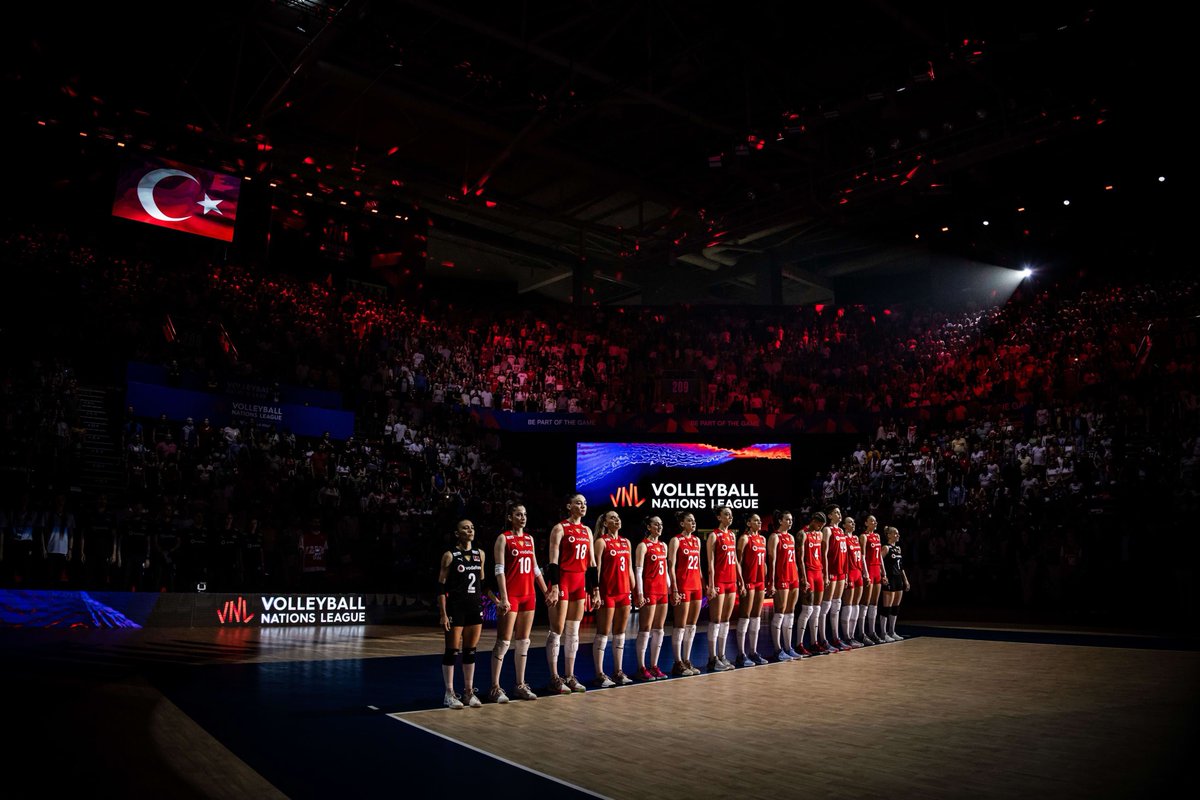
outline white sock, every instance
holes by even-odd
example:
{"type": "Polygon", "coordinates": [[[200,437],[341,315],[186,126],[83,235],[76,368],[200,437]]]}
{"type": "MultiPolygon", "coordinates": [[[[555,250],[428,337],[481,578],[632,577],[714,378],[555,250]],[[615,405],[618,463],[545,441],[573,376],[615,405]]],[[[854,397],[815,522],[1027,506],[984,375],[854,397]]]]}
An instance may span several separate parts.
{"type": "Polygon", "coordinates": [[[557,670],[560,647],[560,634],[552,630],[548,632],[546,643],[546,650],[547,662],[552,676],[558,674],[557,670]]]}
{"type": "Polygon", "coordinates": [[[748,634],[749,643],[746,653],[751,656],[757,655],[758,649],[758,643],[761,624],[761,617],[755,617],[749,621],[748,634]]]}
{"type": "Polygon", "coordinates": [[[842,602],[840,598],[836,598],[830,601],[829,616],[829,629],[832,633],[831,640],[840,640],[839,624],[840,612],[842,602]]]}
{"type": "Polygon", "coordinates": [[[802,646],[804,645],[804,638],[805,634],[810,627],[809,623],[813,614],[814,607],[810,605],[801,605],[799,613],[798,626],[798,633],[795,644],[802,646]]]}
{"type": "Polygon", "coordinates": [[[777,612],[772,616],[771,623],[771,635],[773,648],[773,652],[778,652],[781,648],[780,644],[785,615],[777,612]]]}
{"type": "Polygon", "coordinates": [[[868,607],[865,603],[857,606],[855,625],[856,634],[855,638],[862,642],[865,636],[865,624],[868,607]]]}
{"type": "Polygon", "coordinates": [[[598,677],[604,674],[603,666],[604,654],[609,638],[608,635],[597,634],[594,639],[592,649],[596,676],[598,677]]]}
{"type": "Polygon", "coordinates": [[[530,639],[518,640],[514,649],[514,662],[516,678],[516,685],[523,685],[525,682],[525,673],[527,660],[527,656],[530,645],[530,639]]]}
{"type": "Polygon", "coordinates": [[[574,669],[579,643],[579,637],[580,621],[567,620],[565,624],[565,628],[563,640],[564,668],[563,678],[574,675],[574,669]]]}
{"type": "Polygon", "coordinates": [[[717,651],[717,642],[719,627],[719,623],[711,620],[708,627],[708,642],[709,658],[715,658],[717,651]]]}
{"type": "Polygon", "coordinates": [[[898,616],[897,610],[893,606],[893,613],[889,614],[888,619],[888,634],[895,637],[895,632],[898,616]]]}
{"type": "Polygon", "coordinates": [[[782,637],[783,649],[788,650],[792,649],[792,642],[793,630],[795,622],[795,618],[794,614],[787,614],[784,619],[783,624],[782,637]]]}
{"type": "Polygon", "coordinates": [[[865,631],[867,635],[873,638],[878,638],[876,625],[878,612],[878,605],[868,605],[866,608],[866,614],[865,631]]]}
{"type": "Polygon", "coordinates": [[[613,652],[614,674],[623,672],[623,653],[625,644],[626,634],[623,632],[613,636],[613,652]]]}
{"type": "Polygon", "coordinates": [[[683,647],[687,626],[674,626],[672,632],[671,638],[674,658],[674,662],[678,663],[684,660],[683,651],[683,647]]]}
{"type": "Polygon", "coordinates": [[[724,660],[728,660],[725,658],[727,651],[727,641],[730,625],[728,621],[720,623],[718,634],[718,649],[717,654],[719,659],[724,660]]]}
{"type": "Polygon", "coordinates": [[[745,646],[746,634],[748,630],[750,619],[743,617],[737,621],[736,628],[736,639],[739,655],[745,655],[747,651],[745,646]]]}
{"type": "Polygon", "coordinates": [[[827,641],[826,636],[826,624],[832,601],[825,600],[820,603],[818,615],[818,630],[820,640],[827,641]]]}
{"type": "Polygon", "coordinates": [[[442,669],[445,687],[445,691],[449,693],[454,693],[453,684],[453,665],[447,665],[443,664],[442,669]]]}
{"type": "Polygon", "coordinates": [[[852,606],[843,605],[839,612],[839,618],[838,622],[839,626],[839,639],[845,641],[852,638],[849,626],[850,622],[850,618],[852,611],[852,606]]]}
{"type": "Polygon", "coordinates": [[[811,642],[814,646],[818,646],[821,640],[821,618],[822,620],[821,607],[819,604],[814,604],[812,607],[812,613],[809,622],[809,633],[811,642]]]}
{"type": "Polygon", "coordinates": [[[636,657],[638,669],[646,667],[646,651],[649,643],[650,635],[650,631],[639,631],[637,635],[636,644],[636,657]]]}
{"type": "Polygon", "coordinates": [[[495,685],[499,685],[499,680],[501,673],[505,656],[510,646],[510,642],[497,639],[492,651],[492,669],[493,681],[495,685]]]}
{"type": "Polygon", "coordinates": [[[686,630],[684,642],[683,659],[689,663],[691,654],[694,648],[694,642],[697,632],[697,625],[693,623],[686,626],[686,630]]]}
{"type": "Polygon", "coordinates": [[[651,645],[650,646],[650,661],[648,666],[652,668],[657,666],[665,633],[664,628],[657,628],[650,632],[651,645]]]}

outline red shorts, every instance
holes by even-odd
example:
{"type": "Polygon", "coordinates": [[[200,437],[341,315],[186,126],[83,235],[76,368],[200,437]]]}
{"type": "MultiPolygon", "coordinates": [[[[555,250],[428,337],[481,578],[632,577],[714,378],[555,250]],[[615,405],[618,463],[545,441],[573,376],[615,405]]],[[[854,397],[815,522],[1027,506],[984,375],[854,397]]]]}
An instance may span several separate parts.
{"type": "Polygon", "coordinates": [[[868,574],[870,585],[878,585],[882,584],[881,565],[872,565],[868,567],[868,574]]]}
{"type": "Polygon", "coordinates": [[[822,572],[816,571],[808,571],[806,573],[809,586],[809,590],[819,594],[824,591],[824,576],[822,572]]]}
{"type": "Polygon", "coordinates": [[[681,590],[682,598],[682,602],[689,602],[702,600],[704,593],[702,589],[686,589],[681,590]]]}
{"type": "Polygon", "coordinates": [[[602,596],[601,601],[601,605],[606,608],[612,608],[620,606],[631,606],[631,596],[627,593],[610,596],[602,596]]]}
{"type": "Polygon", "coordinates": [[[559,587],[560,593],[560,601],[566,601],[583,600],[587,596],[585,578],[585,573],[580,571],[561,571],[559,587]]]}
{"type": "Polygon", "coordinates": [[[509,597],[510,609],[510,613],[514,612],[533,611],[536,609],[536,595],[528,595],[520,597],[509,597]]]}
{"type": "Polygon", "coordinates": [[[750,591],[765,591],[765,582],[759,582],[747,583],[746,588],[750,591]]]}
{"type": "Polygon", "coordinates": [[[737,594],[738,590],[736,581],[732,582],[724,583],[716,583],[715,588],[716,594],[737,594]]]}
{"type": "Polygon", "coordinates": [[[847,585],[852,588],[864,586],[863,576],[860,570],[851,570],[847,577],[847,585]]]}
{"type": "Polygon", "coordinates": [[[775,584],[775,590],[789,590],[795,588],[799,588],[800,584],[799,580],[792,580],[790,581],[777,581],[775,584]]]}
{"type": "Polygon", "coordinates": [[[837,574],[837,575],[830,573],[829,583],[832,584],[841,581],[846,581],[848,575],[844,574],[837,574]]]}
{"type": "Polygon", "coordinates": [[[668,594],[664,593],[660,594],[652,594],[644,595],[645,605],[656,605],[667,604],[669,600],[668,594]]]}

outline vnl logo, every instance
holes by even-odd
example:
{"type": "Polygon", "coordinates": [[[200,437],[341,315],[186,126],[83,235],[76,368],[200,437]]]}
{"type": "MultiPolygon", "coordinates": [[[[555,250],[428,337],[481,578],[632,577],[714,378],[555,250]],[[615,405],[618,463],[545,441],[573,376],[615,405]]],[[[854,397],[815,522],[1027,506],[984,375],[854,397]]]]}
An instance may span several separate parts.
{"type": "Polygon", "coordinates": [[[647,499],[639,499],[639,491],[636,484],[631,483],[626,487],[619,487],[614,494],[610,494],[610,502],[615,507],[639,507],[645,503],[647,499]]]}
{"type": "Polygon", "coordinates": [[[217,611],[218,619],[221,624],[249,623],[256,615],[248,612],[247,600],[240,596],[235,600],[226,600],[222,609],[217,611]]]}

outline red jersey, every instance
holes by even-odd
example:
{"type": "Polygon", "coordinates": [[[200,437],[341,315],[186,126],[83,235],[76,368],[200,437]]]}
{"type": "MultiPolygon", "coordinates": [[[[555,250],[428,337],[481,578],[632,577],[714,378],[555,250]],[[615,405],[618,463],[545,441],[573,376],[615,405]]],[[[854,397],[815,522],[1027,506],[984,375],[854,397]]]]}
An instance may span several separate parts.
{"type": "Polygon", "coordinates": [[[700,568],[701,546],[698,537],[694,535],[680,535],[675,538],[678,542],[675,569],[675,583],[677,591],[698,591],[702,589],[701,566],[700,568]]]}
{"type": "Polygon", "coordinates": [[[849,549],[849,569],[862,571],[863,565],[863,555],[860,542],[856,536],[847,535],[846,539],[849,549]]]}
{"type": "Polygon", "coordinates": [[[866,547],[864,555],[865,562],[868,567],[878,566],[882,566],[882,557],[881,552],[882,546],[880,536],[877,532],[866,533],[866,547]]]}
{"type": "Polygon", "coordinates": [[[831,576],[838,575],[845,575],[847,571],[848,554],[849,550],[847,541],[848,537],[840,527],[830,525],[829,550],[829,572],[831,576]]]}
{"type": "Polygon", "coordinates": [[[778,533],[774,563],[775,574],[773,579],[777,582],[787,582],[791,583],[798,582],[798,577],[795,548],[796,550],[795,539],[789,532],[778,533]]]}
{"type": "Polygon", "coordinates": [[[596,546],[604,548],[599,575],[601,596],[606,597],[617,597],[631,594],[631,552],[629,539],[618,537],[601,537],[596,540],[596,546]]]}
{"type": "Polygon", "coordinates": [[[818,530],[813,531],[811,530],[806,532],[804,542],[804,564],[806,571],[824,573],[824,568],[821,553],[823,541],[822,540],[822,532],[818,530]]]}
{"type": "Polygon", "coordinates": [[[654,542],[646,542],[646,550],[643,565],[643,589],[645,595],[665,595],[668,590],[668,579],[667,560],[668,556],[667,545],[659,540],[654,542]]]}
{"type": "Polygon", "coordinates": [[[744,582],[750,584],[764,583],[766,576],[766,539],[760,534],[749,534],[742,552],[742,573],[744,582]]]}
{"type": "Polygon", "coordinates": [[[565,520],[560,523],[563,529],[563,535],[559,544],[558,563],[561,571],[570,572],[585,572],[591,561],[591,554],[592,540],[585,526],[579,523],[571,523],[565,520]]]}
{"type": "Polygon", "coordinates": [[[534,539],[528,534],[517,534],[507,531],[502,534],[505,540],[504,562],[506,590],[509,597],[526,597],[534,595],[534,575],[533,571],[534,555],[534,539]]]}
{"type": "Polygon", "coordinates": [[[732,584],[737,582],[737,563],[736,540],[733,531],[718,529],[714,531],[716,539],[714,544],[713,561],[714,574],[710,576],[714,584],[732,584]]]}

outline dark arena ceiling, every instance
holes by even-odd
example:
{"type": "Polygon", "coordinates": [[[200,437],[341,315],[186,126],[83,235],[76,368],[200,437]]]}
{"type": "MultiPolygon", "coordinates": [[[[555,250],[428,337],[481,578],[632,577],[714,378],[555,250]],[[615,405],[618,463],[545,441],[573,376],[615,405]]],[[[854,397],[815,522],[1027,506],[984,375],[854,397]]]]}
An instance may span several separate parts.
{"type": "Polygon", "coordinates": [[[1167,194],[1180,189],[1182,51],[1171,44],[1173,25],[1136,4],[899,2],[707,4],[666,0],[623,2],[218,2],[199,4],[130,4],[27,8],[6,34],[5,81],[13,123],[34,147],[87,133],[92,148],[115,141],[274,182],[272,204],[316,204],[322,213],[370,219],[372,225],[429,225],[427,270],[496,281],[563,299],[582,291],[594,302],[806,303],[854,294],[866,284],[895,288],[914,275],[979,265],[1069,264],[1098,267],[1166,261],[1181,213],[1167,194]]]}

